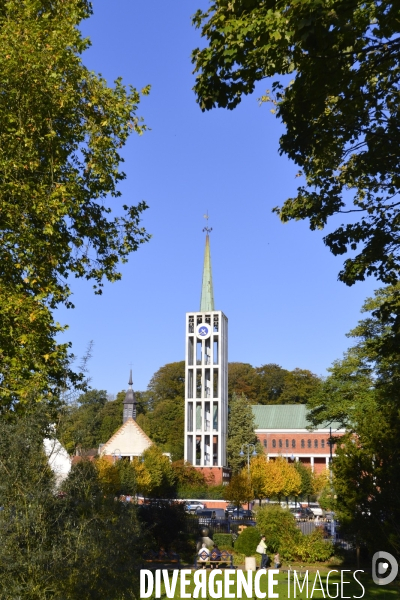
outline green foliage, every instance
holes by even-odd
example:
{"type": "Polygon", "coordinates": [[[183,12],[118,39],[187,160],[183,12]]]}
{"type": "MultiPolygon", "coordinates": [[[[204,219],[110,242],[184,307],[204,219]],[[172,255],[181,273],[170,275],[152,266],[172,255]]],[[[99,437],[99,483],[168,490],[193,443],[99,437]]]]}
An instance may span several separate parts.
{"type": "Polygon", "coordinates": [[[235,542],[234,546],[236,551],[243,554],[247,557],[255,555],[257,546],[260,541],[260,535],[258,531],[255,527],[246,527],[240,534],[235,542]]]}
{"type": "Polygon", "coordinates": [[[58,345],[55,338],[63,328],[54,321],[51,310],[63,303],[72,308],[68,276],[92,279],[96,293],[100,293],[103,280],[116,281],[121,277],[117,266],[150,237],[140,225],[141,214],[147,206],[143,202],[135,206],[125,206],[122,216],[111,218],[110,200],[120,195],[118,185],[126,176],[119,168],[123,159],[120,152],[132,132],[141,133],[146,129],[136,114],[141,94],[131,86],[128,91],[118,78],[110,88],[104,79],[90,71],[82,64],[81,55],[90,45],[90,41],[82,36],[80,22],[91,15],[91,4],[86,0],[23,1],[9,0],[0,8],[0,41],[1,45],[0,74],[2,93],[0,100],[0,261],[2,265],[0,280],[1,404],[7,407],[43,398],[51,402],[67,386],[80,380],[69,368],[68,345],[58,345]]]}
{"type": "Polygon", "coordinates": [[[146,497],[157,498],[167,498],[174,497],[176,476],[173,468],[168,457],[163,455],[161,450],[157,446],[153,445],[145,451],[142,456],[144,469],[150,477],[149,483],[141,491],[146,497]]]}
{"type": "Polygon", "coordinates": [[[249,503],[254,498],[254,493],[250,477],[247,472],[244,470],[241,472],[233,475],[228,485],[224,487],[223,492],[224,498],[238,507],[245,503],[249,503]]]}
{"type": "Polygon", "coordinates": [[[241,451],[243,444],[257,444],[257,439],[254,432],[254,417],[250,405],[245,396],[238,396],[234,394],[229,404],[228,429],[227,450],[228,466],[236,473],[242,469],[247,463],[247,454],[243,458],[239,455],[241,451]]]}
{"type": "Polygon", "coordinates": [[[336,421],[348,429],[348,433],[340,440],[333,463],[334,482],[334,493],[337,497],[335,510],[342,524],[342,530],[350,532],[366,543],[372,551],[383,549],[398,555],[400,551],[400,536],[398,526],[400,515],[398,499],[400,495],[400,470],[398,457],[400,453],[400,414],[398,401],[400,389],[400,364],[399,360],[400,334],[399,324],[400,288],[399,284],[378,291],[373,299],[367,300],[363,310],[369,313],[349,335],[356,340],[342,360],[334,363],[329,376],[311,403],[313,423],[336,421]]]}
{"type": "Polygon", "coordinates": [[[334,555],[334,546],[330,540],[325,540],[323,532],[321,528],[315,528],[311,534],[297,536],[292,541],[288,540],[281,546],[279,551],[282,558],[287,561],[300,561],[306,564],[311,564],[317,562],[322,562],[326,561],[334,555]]]}
{"type": "Polygon", "coordinates": [[[4,508],[0,513],[0,556],[1,600],[16,598],[61,600],[65,598],[91,600],[102,597],[132,598],[136,587],[137,558],[142,547],[146,547],[146,538],[141,534],[134,510],[127,510],[122,504],[104,496],[96,467],[92,462],[83,461],[74,466],[63,486],[65,496],[55,493],[55,481],[43,451],[43,438],[48,420],[45,407],[39,405],[32,411],[15,420],[3,419],[0,424],[0,505],[4,508]]]}
{"type": "Polygon", "coordinates": [[[184,452],[184,388],[185,366],[184,361],[164,365],[155,373],[150,381],[147,392],[148,411],[143,417],[138,418],[138,422],[145,432],[163,451],[171,453],[173,460],[179,460],[183,458],[184,452]]]}
{"type": "Polygon", "coordinates": [[[308,496],[314,494],[313,483],[313,473],[310,468],[306,466],[300,461],[295,461],[293,466],[299,475],[301,479],[300,490],[300,496],[308,496]]]}
{"type": "Polygon", "coordinates": [[[279,551],[292,541],[297,542],[301,535],[300,531],[296,526],[295,517],[287,510],[282,508],[277,504],[265,504],[257,510],[257,529],[259,533],[265,535],[268,549],[274,552],[279,551]]]}
{"type": "Polygon", "coordinates": [[[319,387],[320,379],[310,371],[296,368],[291,372],[275,364],[266,364],[259,367],[254,367],[245,363],[228,363],[228,394],[231,399],[235,393],[238,397],[244,394],[251,404],[286,404],[305,403],[309,397],[319,387]]]}
{"type": "Polygon", "coordinates": [[[122,424],[122,417],[123,407],[122,402],[125,397],[125,392],[119,393],[116,400],[109,402],[106,390],[97,390],[93,389],[78,397],[77,404],[64,408],[58,429],[58,434],[63,444],[70,453],[74,452],[77,447],[84,449],[97,448],[100,443],[105,443],[122,424]]]}
{"type": "Polygon", "coordinates": [[[180,532],[185,531],[186,514],[182,503],[175,503],[158,501],[157,503],[146,504],[138,506],[138,512],[139,518],[144,528],[148,533],[154,550],[164,547],[167,551],[172,549],[176,551],[178,540],[181,540],[180,532]]]}
{"type": "Polygon", "coordinates": [[[272,111],[285,124],[286,130],[280,140],[280,152],[288,155],[300,168],[304,183],[298,188],[296,197],[288,199],[281,208],[275,209],[282,221],[308,219],[312,230],[324,228],[331,216],[348,212],[351,216],[323,239],[335,256],[352,251],[352,257],[346,259],[338,278],[350,285],[372,274],[385,283],[393,283],[399,277],[400,257],[398,250],[399,192],[400,188],[399,165],[400,130],[398,124],[399,48],[398,4],[395,0],[361,2],[357,0],[322,2],[318,0],[291,2],[289,8],[286,0],[267,2],[213,0],[207,12],[197,11],[192,21],[206,39],[202,49],[196,48],[191,56],[197,73],[195,90],[201,109],[208,110],[215,106],[233,109],[241,100],[242,95],[252,93],[257,82],[272,77],[277,78],[262,100],[272,102],[272,111]]]}
{"type": "Polygon", "coordinates": [[[213,541],[218,547],[223,548],[232,548],[233,546],[233,541],[232,534],[220,533],[214,533],[213,536],[213,541]]]}

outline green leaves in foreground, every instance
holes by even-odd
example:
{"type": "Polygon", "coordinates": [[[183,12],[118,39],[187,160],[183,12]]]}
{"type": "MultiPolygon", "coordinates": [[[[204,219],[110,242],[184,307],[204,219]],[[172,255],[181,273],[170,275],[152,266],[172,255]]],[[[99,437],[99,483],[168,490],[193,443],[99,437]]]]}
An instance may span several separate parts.
{"type": "Polygon", "coordinates": [[[238,105],[242,96],[253,92],[257,82],[270,78],[277,78],[261,100],[272,102],[273,111],[287,129],[280,139],[280,152],[288,155],[300,168],[299,175],[305,177],[296,194],[274,210],[283,221],[308,219],[312,230],[324,228],[333,215],[344,214],[341,222],[335,219],[334,228],[323,240],[334,255],[351,252],[338,276],[349,286],[371,274],[385,283],[393,283],[399,278],[400,268],[399,238],[400,228],[399,196],[400,188],[400,126],[398,104],[400,76],[398,2],[391,0],[344,1],[298,0],[290,1],[214,0],[206,12],[197,11],[192,21],[206,39],[205,47],[193,50],[192,59],[197,75],[194,89],[201,109],[208,110],[216,106],[232,109],[238,105]]]}
{"type": "Polygon", "coordinates": [[[0,99],[0,313],[2,324],[0,343],[0,392],[3,404],[26,400],[28,387],[37,399],[59,391],[74,377],[66,368],[68,361],[67,347],[56,345],[55,336],[62,328],[55,323],[49,311],[62,302],[71,307],[68,277],[72,275],[94,281],[95,292],[100,294],[103,280],[115,281],[120,278],[118,264],[127,260],[127,256],[150,238],[140,224],[141,213],[147,208],[144,201],[135,206],[124,205],[117,216],[111,217],[111,198],[120,196],[118,185],[126,176],[119,168],[123,159],[120,152],[132,132],[142,134],[146,127],[136,115],[141,93],[131,87],[127,89],[118,78],[110,88],[103,78],[91,72],[82,64],[81,55],[90,45],[89,40],[82,38],[79,23],[91,15],[91,4],[85,0],[25,1],[9,0],[0,7],[0,81],[2,92],[0,99]]]}

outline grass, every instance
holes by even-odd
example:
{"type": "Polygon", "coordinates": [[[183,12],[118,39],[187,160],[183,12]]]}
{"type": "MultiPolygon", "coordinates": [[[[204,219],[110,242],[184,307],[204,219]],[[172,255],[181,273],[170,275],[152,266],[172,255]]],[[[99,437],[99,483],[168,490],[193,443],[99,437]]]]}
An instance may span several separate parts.
{"type": "MultiPolygon", "coordinates": [[[[357,578],[362,584],[365,590],[354,580],[352,571],[343,572],[343,581],[351,583],[343,583],[343,596],[341,590],[341,574],[340,573],[332,573],[329,578],[329,593],[332,598],[362,598],[368,600],[393,600],[400,598],[400,586],[398,582],[385,586],[378,586],[374,584],[370,576],[365,573],[357,573],[357,578]]],[[[294,595],[293,580],[293,572],[291,576],[290,594],[288,588],[288,577],[286,573],[280,573],[274,578],[279,582],[273,589],[278,595],[278,600],[297,598],[297,600],[304,600],[309,597],[317,599],[328,598],[326,585],[327,569],[323,571],[319,571],[324,592],[320,590],[320,584],[315,571],[308,573],[308,594],[304,585],[302,592],[296,585],[296,596],[294,595]],[[316,579],[313,593],[312,594],[313,584],[316,579]]],[[[266,593],[265,600],[269,599],[267,578],[264,574],[260,579],[260,593],[266,593]]],[[[185,588],[192,598],[195,585],[193,578],[195,573],[191,573],[187,578],[191,583],[185,588]]],[[[177,582],[174,600],[180,600],[180,575],[177,582]]],[[[207,584],[207,591],[205,597],[199,589],[199,598],[211,599],[207,584]]],[[[230,592],[236,592],[236,573],[232,577],[233,584],[230,592]]],[[[208,583],[211,571],[207,570],[197,577],[206,577],[208,583]]],[[[215,576],[215,582],[220,581],[223,586],[224,573],[215,576]]],[[[256,599],[253,582],[253,596],[247,596],[244,591],[242,598],[256,599]]],[[[161,584],[161,598],[166,600],[165,586],[161,584]]],[[[225,595],[217,593],[219,599],[224,600],[225,595]]],[[[300,572],[305,573],[305,567],[300,572]]],[[[150,598],[155,599],[154,593],[150,598]]],[[[300,583],[303,584],[300,575],[300,583]]]]}

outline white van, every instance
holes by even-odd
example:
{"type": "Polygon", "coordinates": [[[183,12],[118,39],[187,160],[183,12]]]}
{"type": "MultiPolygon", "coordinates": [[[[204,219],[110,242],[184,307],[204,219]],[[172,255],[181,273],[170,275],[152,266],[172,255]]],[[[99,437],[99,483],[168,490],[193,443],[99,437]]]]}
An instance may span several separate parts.
{"type": "Polygon", "coordinates": [[[314,513],[315,517],[324,517],[325,515],[325,513],[318,503],[314,502],[310,502],[308,506],[312,511],[314,513]]]}

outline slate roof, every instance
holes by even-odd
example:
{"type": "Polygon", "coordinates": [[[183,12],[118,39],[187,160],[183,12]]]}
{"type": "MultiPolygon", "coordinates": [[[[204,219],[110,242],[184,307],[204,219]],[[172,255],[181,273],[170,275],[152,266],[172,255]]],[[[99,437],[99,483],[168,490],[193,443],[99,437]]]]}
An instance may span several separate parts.
{"type": "MultiPolygon", "coordinates": [[[[307,408],[304,404],[294,405],[284,404],[286,405],[254,405],[251,407],[253,412],[256,430],[265,429],[274,429],[278,430],[287,429],[306,429],[310,424],[307,419],[307,408]]],[[[338,423],[334,422],[320,425],[315,429],[324,429],[332,427],[332,431],[336,431],[339,427],[338,423]]]]}

